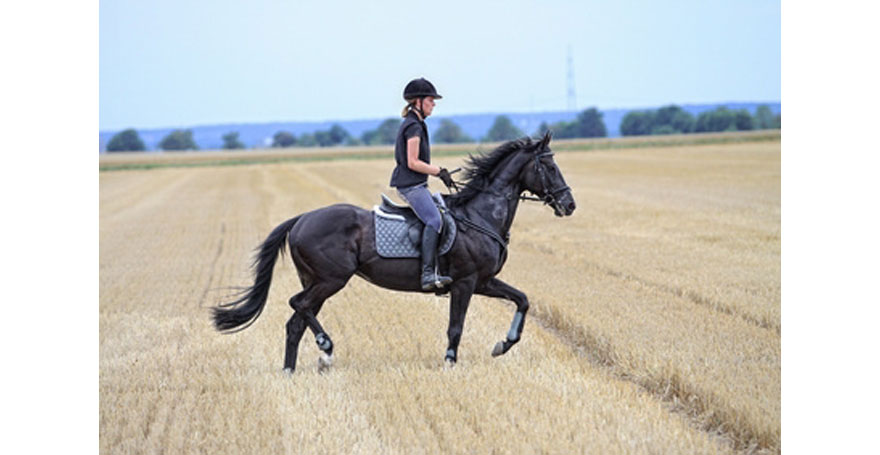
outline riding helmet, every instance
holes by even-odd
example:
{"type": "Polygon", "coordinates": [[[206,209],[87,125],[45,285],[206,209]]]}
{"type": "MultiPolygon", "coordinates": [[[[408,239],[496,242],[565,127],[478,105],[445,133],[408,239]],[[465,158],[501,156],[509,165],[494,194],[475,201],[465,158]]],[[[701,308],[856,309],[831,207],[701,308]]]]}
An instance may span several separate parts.
{"type": "Polygon", "coordinates": [[[408,101],[412,99],[430,96],[434,97],[436,99],[440,99],[443,97],[438,94],[433,84],[424,78],[420,78],[410,81],[405,88],[403,94],[403,98],[408,101]]]}

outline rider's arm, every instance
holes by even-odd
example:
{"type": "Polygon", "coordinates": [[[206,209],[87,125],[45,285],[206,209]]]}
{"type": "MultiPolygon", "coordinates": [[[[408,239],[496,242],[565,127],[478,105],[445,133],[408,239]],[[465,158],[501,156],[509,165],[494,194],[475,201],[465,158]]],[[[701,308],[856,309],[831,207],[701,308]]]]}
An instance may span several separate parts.
{"type": "Polygon", "coordinates": [[[440,172],[440,168],[431,164],[425,162],[419,159],[419,153],[420,139],[417,135],[407,140],[407,164],[408,168],[414,171],[435,176],[440,172]]]}

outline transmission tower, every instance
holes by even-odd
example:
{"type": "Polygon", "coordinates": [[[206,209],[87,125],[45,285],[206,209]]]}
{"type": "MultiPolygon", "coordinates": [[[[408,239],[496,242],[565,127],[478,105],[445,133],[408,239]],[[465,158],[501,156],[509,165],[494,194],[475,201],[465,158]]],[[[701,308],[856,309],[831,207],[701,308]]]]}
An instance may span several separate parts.
{"type": "Polygon", "coordinates": [[[567,49],[567,107],[569,111],[573,111],[577,110],[577,101],[575,87],[573,60],[570,44],[567,49]]]}

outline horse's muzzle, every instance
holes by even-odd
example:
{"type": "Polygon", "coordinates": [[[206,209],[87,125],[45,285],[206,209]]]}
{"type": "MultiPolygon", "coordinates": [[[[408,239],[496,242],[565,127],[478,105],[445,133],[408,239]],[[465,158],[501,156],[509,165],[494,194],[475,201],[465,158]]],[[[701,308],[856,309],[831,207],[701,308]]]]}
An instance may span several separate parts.
{"type": "Polygon", "coordinates": [[[576,204],[572,195],[570,191],[568,191],[558,200],[553,204],[554,214],[559,217],[566,216],[570,216],[574,211],[576,207],[576,204]]]}

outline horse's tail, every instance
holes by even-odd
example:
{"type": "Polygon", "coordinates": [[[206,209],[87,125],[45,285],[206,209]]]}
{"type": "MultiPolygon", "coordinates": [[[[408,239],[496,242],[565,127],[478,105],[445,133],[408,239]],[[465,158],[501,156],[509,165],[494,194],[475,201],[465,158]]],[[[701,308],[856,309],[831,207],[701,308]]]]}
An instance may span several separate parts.
{"type": "Polygon", "coordinates": [[[237,332],[250,326],[262,312],[266,302],[271,284],[273,271],[279,252],[283,253],[284,248],[288,234],[300,218],[301,215],[286,221],[275,228],[261,245],[252,265],[255,276],[253,285],[244,289],[236,300],[213,308],[213,318],[216,329],[225,332],[237,332]]]}

